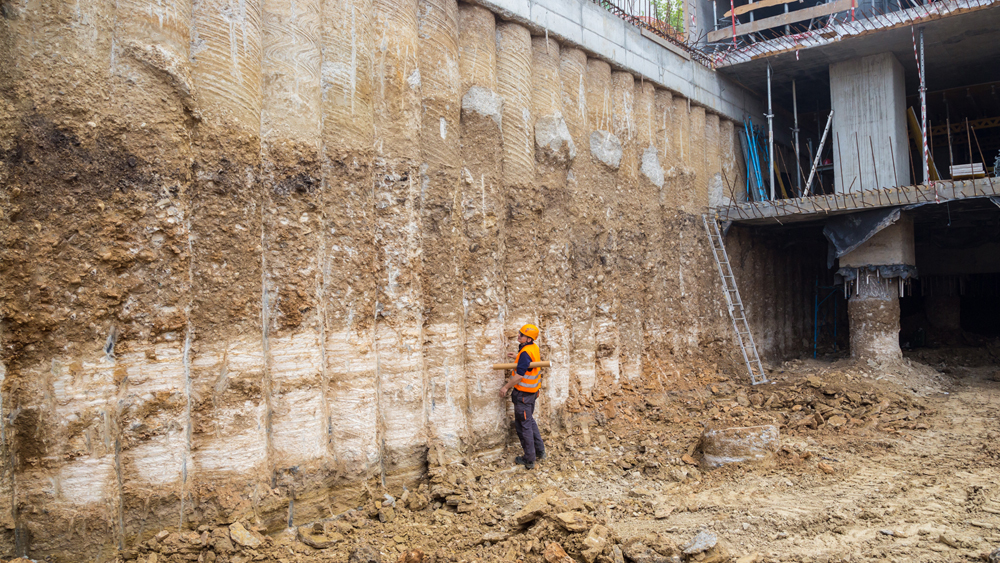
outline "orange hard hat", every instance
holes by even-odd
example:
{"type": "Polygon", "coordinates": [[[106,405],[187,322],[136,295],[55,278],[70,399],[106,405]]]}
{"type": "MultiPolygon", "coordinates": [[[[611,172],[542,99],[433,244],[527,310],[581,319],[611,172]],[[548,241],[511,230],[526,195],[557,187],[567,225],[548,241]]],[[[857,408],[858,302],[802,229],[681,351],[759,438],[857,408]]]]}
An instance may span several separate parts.
{"type": "Polygon", "coordinates": [[[538,338],[540,332],[538,327],[532,324],[527,324],[522,326],[519,332],[524,335],[534,340],[538,338]]]}

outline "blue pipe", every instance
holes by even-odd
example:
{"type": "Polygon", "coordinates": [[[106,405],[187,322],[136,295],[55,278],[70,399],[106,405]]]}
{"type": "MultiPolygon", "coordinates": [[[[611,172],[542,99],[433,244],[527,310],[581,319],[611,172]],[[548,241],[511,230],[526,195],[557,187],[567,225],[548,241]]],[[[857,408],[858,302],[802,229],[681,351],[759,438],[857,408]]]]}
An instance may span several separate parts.
{"type": "Polygon", "coordinates": [[[744,121],[744,135],[741,136],[740,140],[746,166],[745,183],[747,201],[753,201],[754,197],[751,190],[750,161],[747,137],[746,124],[744,121]]]}
{"type": "Polygon", "coordinates": [[[751,185],[752,189],[751,196],[755,201],[761,201],[759,191],[759,179],[757,159],[757,147],[752,122],[746,121],[746,130],[748,142],[749,165],[750,167],[748,171],[751,175],[752,182],[751,185]]]}
{"type": "Polygon", "coordinates": [[[755,173],[757,177],[757,187],[760,201],[766,201],[768,198],[765,192],[762,178],[760,158],[760,148],[759,141],[755,136],[755,149],[754,153],[755,163],[755,173]]]}

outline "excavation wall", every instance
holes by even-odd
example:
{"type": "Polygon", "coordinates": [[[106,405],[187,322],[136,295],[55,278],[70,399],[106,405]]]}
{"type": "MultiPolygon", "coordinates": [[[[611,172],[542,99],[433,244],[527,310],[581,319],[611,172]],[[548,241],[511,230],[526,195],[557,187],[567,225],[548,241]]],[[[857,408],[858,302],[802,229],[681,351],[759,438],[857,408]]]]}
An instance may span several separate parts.
{"type": "MultiPolygon", "coordinates": [[[[775,362],[799,356],[806,352],[812,353],[814,333],[814,308],[818,291],[820,300],[829,295],[834,282],[833,278],[834,270],[827,268],[827,254],[828,244],[821,231],[822,227],[781,228],[753,227],[733,225],[727,234],[726,241],[728,253],[745,307],[752,333],[763,360],[775,362]]],[[[820,334],[821,345],[830,335],[820,334]]],[[[848,326],[841,326],[841,333],[847,332],[848,326]]]]}
{"type": "Polygon", "coordinates": [[[506,357],[519,324],[540,324],[542,355],[555,363],[545,374],[539,409],[543,427],[558,428],[569,411],[650,377],[668,383],[693,369],[734,369],[730,330],[701,221],[710,187],[734,154],[732,122],[589,54],[496,18],[484,8],[442,0],[340,0],[43,2],[0,0],[0,180],[2,406],[0,551],[61,560],[106,559],[167,526],[191,527],[248,518],[276,530],[354,508],[372,480],[408,482],[435,464],[470,455],[498,455],[508,442],[507,403],[496,395],[503,377],[489,365],[506,357]]]}

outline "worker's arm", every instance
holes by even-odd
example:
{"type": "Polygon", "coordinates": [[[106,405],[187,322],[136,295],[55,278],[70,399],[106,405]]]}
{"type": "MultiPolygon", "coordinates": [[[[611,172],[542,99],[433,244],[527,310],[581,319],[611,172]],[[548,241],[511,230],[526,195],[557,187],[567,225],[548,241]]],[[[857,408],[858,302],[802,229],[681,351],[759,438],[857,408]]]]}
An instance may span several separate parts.
{"type": "Polygon", "coordinates": [[[505,397],[509,389],[513,389],[515,385],[519,382],[521,378],[516,372],[512,372],[512,374],[505,385],[499,390],[500,397],[505,397]]]}
{"type": "Polygon", "coordinates": [[[510,377],[505,385],[500,389],[499,393],[501,397],[505,397],[507,392],[515,387],[525,373],[530,369],[531,359],[527,353],[522,353],[518,352],[518,358],[517,367],[510,377]]]}

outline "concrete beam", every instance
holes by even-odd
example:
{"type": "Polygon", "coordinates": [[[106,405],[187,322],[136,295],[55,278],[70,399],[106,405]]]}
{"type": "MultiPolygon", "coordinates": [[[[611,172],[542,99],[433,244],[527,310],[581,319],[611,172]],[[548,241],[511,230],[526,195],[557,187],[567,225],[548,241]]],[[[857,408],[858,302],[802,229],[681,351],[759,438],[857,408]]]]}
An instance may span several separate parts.
{"type": "Polygon", "coordinates": [[[738,222],[746,224],[770,224],[814,220],[822,216],[840,214],[876,208],[951,201],[1000,195],[1000,179],[982,178],[974,180],[935,182],[933,186],[929,185],[906,186],[881,190],[870,190],[859,193],[854,192],[761,202],[747,202],[716,209],[719,220],[738,222]]]}
{"type": "Polygon", "coordinates": [[[913,221],[910,217],[902,216],[897,222],[881,230],[852,251],[839,258],[840,267],[859,268],[867,266],[894,265],[916,265],[913,221]]]}
{"type": "MultiPolygon", "coordinates": [[[[999,4],[998,0],[938,0],[910,8],[889,13],[879,18],[862,18],[852,21],[845,19],[794,36],[794,41],[783,35],[773,39],[758,42],[749,48],[744,47],[732,48],[714,55],[716,68],[721,68],[746,64],[759,60],[761,65],[766,64],[762,59],[809,49],[839,46],[845,40],[888,30],[908,27],[915,24],[925,25],[929,22],[984,9],[988,9],[999,4]]],[[[866,54],[857,52],[857,46],[852,48],[855,54],[866,54]]],[[[741,71],[748,72],[745,66],[741,71]]],[[[883,50],[885,44],[879,43],[883,50]]]]}
{"type": "Polygon", "coordinates": [[[758,122],[766,107],[753,93],[740,86],[736,82],[697,62],[645,36],[640,29],[588,0],[473,0],[473,2],[499,14],[502,18],[520,23],[536,34],[546,33],[568,45],[584,49],[590,55],[607,61],[615,68],[633,73],[655,84],[688,98],[693,103],[734,121],[740,121],[749,114],[758,122]]]}

